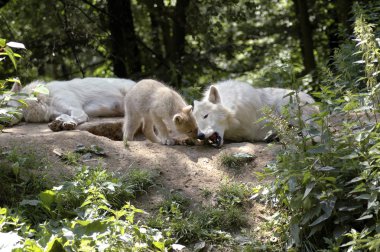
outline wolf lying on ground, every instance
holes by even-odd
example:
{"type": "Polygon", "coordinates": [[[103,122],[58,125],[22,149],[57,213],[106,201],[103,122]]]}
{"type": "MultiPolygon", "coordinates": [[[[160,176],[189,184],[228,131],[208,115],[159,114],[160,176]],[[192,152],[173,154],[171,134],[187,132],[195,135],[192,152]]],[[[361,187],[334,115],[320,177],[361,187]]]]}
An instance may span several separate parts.
{"type": "Polygon", "coordinates": [[[185,134],[191,138],[196,138],[197,134],[197,126],[191,110],[193,106],[187,105],[184,100],[178,93],[161,83],[157,81],[149,79],[145,79],[137,83],[128,93],[125,98],[125,118],[123,128],[125,142],[133,140],[135,133],[139,127],[143,124],[143,132],[146,138],[153,142],[169,145],[175,145],[175,140],[169,136],[169,132],[177,131],[178,133],[185,134]],[[155,129],[158,133],[158,138],[155,133],[155,129]]]}
{"type": "MultiPolygon", "coordinates": [[[[235,141],[264,141],[272,129],[266,125],[264,121],[258,122],[259,119],[263,117],[263,108],[267,107],[273,110],[276,114],[281,115],[282,108],[290,102],[290,97],[286,95],[293,91],[288,89],[274,88],[254,88],[247,83],[230,80],[211,85],[206,91],[201,101],[194,101],[194,115],[199,128],[198,135],[198,139],[207,139],[212,142],[215,146],[219,147],[223,145],[224,139],[235,141]]],[[[302,111],[302,120],[307,121],[318,109],[314,106],[302,106],[306,104],[311,104],[315,102],[311,96],[300,91],[298,94],[302,111]]]]}
{"type": "MultiPolygon", "coordinates": [[[[51,130],[55,131],[75,129],[77,125],[87,121],[91,117],[124,116],[124,98],[129,89],[136,83],[133,80],[112,78],[84,78],[82,79],[75,79],[68,81],[54,81],[47,83],[36,81],[29,84],[23,88],[18,83],[14,84],[11,91],[30,95],[37,86],[42,84],[49,90],[49,94],[38,94],[36,100],[32,100],[26,99],[27,107],[23,109],[23,117],[26,122],[51,122],[48,125],[51,130]]],[[[15,107],[20,105],[16,100],[11,100],[7,105],[15,107]]]]}

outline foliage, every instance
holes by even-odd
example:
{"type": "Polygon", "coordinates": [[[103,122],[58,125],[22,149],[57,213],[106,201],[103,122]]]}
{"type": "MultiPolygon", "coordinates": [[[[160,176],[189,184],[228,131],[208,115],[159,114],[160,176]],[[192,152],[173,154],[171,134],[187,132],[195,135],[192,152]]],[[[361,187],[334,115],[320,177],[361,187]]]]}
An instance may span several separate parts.
{"type": "MultiPolygon", "coordinates": [[[[82,167],[72,180],[39,193],[37,199],[25,200],[21,201],[18,211],[7,208],[0,208],[0,236],[13,235],[17,237],[18,242],[11,245],[21,251],[25,250],[42,251],[71,250],[98,250],[149,251],[165,251],[175,245],[173,240],[160,231],[135,222],[135,215],[145,213],[127,202],[136,192],[130,189],[134,186],[126,183],[108,173],[100,167],[94,168],[82,167]]],[[[3,246],[7,241],[2,241],[3,246]]]]}
{"type": "Polygon", "coordinates": [[[229,153],[223,153],[220,157],[220,164],[223,166],[233,170],[238,170],[245,165],[250,162],[255,158],[255,156],[247,153],[243,153],[239,152],[237,153],[233,153],[227,154],[229,153]]]}
{"type": "Polygon", "coordinates": [[[158,215],[148,219],[148,225],[157,228],[166,230],[174,235],[181,243],[188,244],[196,244],[195,247],[199,245],[201,241],[211,244],[225,246],[235,246],[239,243],[233,239],[232,232],[236,232],[247,225],[247,218],[244,207],[242,203],[248,201],[248,190],[247,186],[242,184],[225,182],[218,191],[216,197],[216,204],[211,206],[206,205],[199,209],[189,209],[190,200],[179,193],[171,194],[160,206],[158,215]]]}
{"type": "MultiPolygon", "coordinates": [[[[21,105],[18,107],[12,108],[6,107],[7,103],[12,99],[13,92],[6,90],[6,83],[16,83],[21,84],[18,78],[14,77],[12,78],[7,78],[4,80],[0,80],[0,133],[4,126],[3,125],[11,124],[21,116],[21,113],[20,109],[22,104],[25,104],[22,99],[18,99],[21,105]]],[[[0,68],[8,64],[3,64],[10,62],[15,70],[17,70],[17,59],[21,57],[21,55],[15,52],[14,49],[25,49],[25,46],[23,44],[15,42],[8,42],[8,44],[4,38],[0,38],[0,68]]]]}
{"type": "Polygon", "coordinates": [[[0,189],[0,205],[15,206],[23,199],[31,196],[46,188],[48,185],[46,179],[40,173],[48,167],[48,162],[44,158],[37,155],[34,150],[24,149],[22,152],[18,146],[8,151],[5,150],[0,152],[0,178],[2,182],[2,185],[0,189]]]}
{"type": "MultiPolygon", "coordinates": [[[[153,77],[166,82],[170,85],[185,88],[192,98],[196,89],[215,81],[228,78],[240,78],[259,85],[284,86],[292,85],[286,79],[279,64],[285,61],[297,66],[296,73],[302,72],[302,58],[297,35],[296,17],[294,13],[293,1],[236,0],[176,1],[162,1],[134,0],[130,2],[138,50],[135,56],[141,59],[141,73],[133,73],[129,78],[153,77]],[[184,50],[175,50],[179,36],[184,36],[184,50]],[[184,26],[184,34],[177,34],[176,24],[184,26]],[[177,11],[186,7],[181,16],[177,11]]],[[[36,0],[25,1],[15,0],[1,8],[0,31],[13,40],[28,41],[27,46],[30,50],[26,56],[26,60],[21,66],[21,79],[26,82],[36,78],[55,79],[69,79],[80,76],[112,76],[113,39],[110,35],[109,19],[110,15],[106,1],[96,1],[52,0],[49,4],[36,0]]],[[[332,17],[325,14],[335,7],[333,3],[325,4],[315,1],[310,11],[319,18],[313,20],[317,42],[316,51],[321,63],[329,56],[326,52],[328,45],[329,25],[332,21],[332,17]]],[[[122,58],[122,51],[117,54],[122,58]]]]}
{"type": "MultiPolygon", "coordinates": [[[[297,137],[287,139],[284,143],[284,152],[278,156],[277,162],[266,169],[267,174],[273,175],[276,179],[270,189],[272,193],[272,202],[287,209],[283,213],[289,217],[288,230],[288,250],[314,251],[324,249],[331,251],[377,251],[379,247],[379,203],[380,193],[379,154],[380,128],[378,122],[378,104],[377,100],[378,92],[378,71],[379,47],[373,34],[373,26],[367,23],[361,9],[357,5],[355,27],[356,55],[361,55],[362,59],[356,64],[361,64],[363,71],[357,71],[358,75],[349,75],[326,71],[323,80],[325,85],[321,87],[321,91],[314,94],[320,99],[319,106],[321,111],[314,119],[319,122],[321,140],[315,145],[306,144],[297,137]],[[365,83],[366,88],[357,94],[360,86],[347,84],[361,82],[365,83]]],[[[283,135],[293,135],[286,126],[281,127],[279,121],[275,121],[274,126],[283,135]]],[[[341,66],[340,60],[346,58],[340,54],[346,52],[342,50],[336,53],[336,64],[341,66]]],[[[285,120],[282,125],[288,124],[285,120]]]]}
{"type": "MultiPolygon", "coordinates": [[[[33,171],[40,169],[42,165],[47,162],[35,152],[15,148],[10,151],[4,152],[2,156],[1,169],[5,171],[9,170],[14,172],[16,165],[26,173],[22,180],[16,177],[11,180],[3,180],[7,186],[20,188],[24,183],[25,191],[7,191],[7,198],[13,200],[0,210],[0,247],[13,248],[17,251],[31,250],[35,251],[80,250],[166,251],[184,246],[175,243],[195,244],[194,247],[202,248],[206,246],[206,242],[216,247],[233,246],[240,246],[238,242],[233,239],[232,233],[246,226],[247,220],[244,205],[249,195],[247,186],[242,184],[226,182],[222,185],[216,196],[216,205],[190,210],[190,200],[180,194],[172,194],[160,206],[158,214],[152,215],[144,222],[135,222],[136,215],[147,215],[144,211],[136,208],[128,202],[140,192],[147,189],[154,184],[154,174],[145,170],[134,168],[122,176],[110,173],[100,167],[79,167],[75,175],[67,181],[55,186],[44,183],[42,179],[35,180],[33,171]],[[33,188],[25,187],[29,183],[33,188]]],[[[8,175],[4,173],[3,178],[8,175]]]]}

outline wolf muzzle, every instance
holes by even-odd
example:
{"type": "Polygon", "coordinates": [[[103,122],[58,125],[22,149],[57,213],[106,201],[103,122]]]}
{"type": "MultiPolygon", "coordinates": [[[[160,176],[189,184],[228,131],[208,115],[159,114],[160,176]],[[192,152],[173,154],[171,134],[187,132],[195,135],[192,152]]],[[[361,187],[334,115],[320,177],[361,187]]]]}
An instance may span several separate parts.
{"type": "Polygon", "coordinates": [[[198,133],[197,138],[200,140],[204,140],[205,138],[205,134],[203,133],[198,133]]]}

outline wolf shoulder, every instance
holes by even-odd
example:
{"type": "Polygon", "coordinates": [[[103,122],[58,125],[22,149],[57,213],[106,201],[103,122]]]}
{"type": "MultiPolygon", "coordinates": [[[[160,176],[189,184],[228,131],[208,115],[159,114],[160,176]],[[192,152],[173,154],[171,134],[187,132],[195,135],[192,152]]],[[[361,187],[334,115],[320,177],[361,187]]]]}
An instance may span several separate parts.
{"type": "Polygon", "coordinates": [[[130,106],[139,108],[141,110],[145,110],[147,111],[153,109],[157,110],[162,107],[169,111],[173,107],[182,107],[186,106],[186,105],[182,97],[175,91],[171,88],[160,82],[152,79],[145,79],[140,81],[134,86],[130,89],[125,99],[126,107],[130,106]]]}
{"type": "MultiPolygon", "coordinates": [[[[255,87],[245,82],[232,80],[226,80],[218,83],[214,85],[221,97],[224,104],[232,102],[235,104],[238,102],[249,103],[253,101],[259,106],[262,104],[268,105],[273,103],[277,104],[281,104],[282,99],[284,103],[288,103],[291,96],[294,97],[297,95],[303,103],[315,103],[314,99],[308,94],[304,92],[296,92],[291,89],[271,87],[261,88],[255,87]]],[[[208,94],[211,88],[208,88],[204,94],[208,94]]],[[[203,99],[206,99],[207,95],[205,95],[203,99]]]]}

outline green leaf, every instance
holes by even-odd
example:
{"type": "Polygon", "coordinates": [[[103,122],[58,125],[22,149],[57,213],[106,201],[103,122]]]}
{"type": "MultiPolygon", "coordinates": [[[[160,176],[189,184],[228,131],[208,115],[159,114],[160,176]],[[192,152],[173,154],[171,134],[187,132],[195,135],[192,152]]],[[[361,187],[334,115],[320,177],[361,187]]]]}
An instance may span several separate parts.
{"type": "Polygon", "coordinates": [[[53,240],[48,242],[47,246],[46,246],[44,251],[49,252],[65,252],[65,250],[62,244],[59,240],[60,239],[56,238],[53,240]]]}
{"type": "Polygon", "coordinates": [[[0,39],[0,47],[5,47],[6,45],[6,40],[1,38],[0,39]]]}
{"type": "Polygon", "coordinates": [[[319,146],[312,148],[308,149],[307,152],[311,154],[318,154],[325,153],[327,150],[325,146],[323,145],[319,145],[319,146]]]}
{"type": "Polygon", "coordinates": [[[359,157],[360,156],[356,153],[354,152],[350,154],[339,158],[344,160],[347,159],[354,159],[359,157]]]}
{"type": "Polygon", "coordinates": [[[333,198],[326,200],[322,201],[321,204],[322,209],[324,212],[324,214],[323,214],[308,226],[312,227],[315,226],[326,220],[330,217],[335,206],[336,198],[337,197],[333,197],[333,198]]]}
{"type": "Polygon", "coordinates": [[[31,239],[27,239],[24,243],[24,246],[23,251],[38,252],[43,252],[43,249],[38,245],[37,241],[31,239]]]}
{"type": "Polygon", "coordinates": [[[334,177],[323,177],[319,179],[329,181],[335,183],[336,182],[336,178],[334,177]]]}
{"type": "Polygon", "coordinates": [[[313,227],[310,232],[307,238],[309,238],[314,235],[314,234],[322,229],[323,225],[317,225],[313,227]]]}
{"type": "Polygon", "coordinates": [[[367,215],[362,216],[359,218],[355,220],[359,221],[363,220],[372,219],[374,217],[373,214],[369,214],[367,215]]]}
{"type": "Polygon", "coordinates": [[[9,57],[12,62],[15,69],[17,69],[17,65],[14,55],[13,51],[8,47],[5,47],[4,50],[5,51],[7,56],[9,57]]]}
{"type": "Polygon", "coordinates": [[[41,202],[38,200],[22,200],[20,203],[20,205],[27,205],[36,206],[41,202]]]}
{"type": "Polygon", "coordinates": [[[290,192],[294,192],[297,188],[298,186],[297,179],[294,177],[290,177],[288,181],[289,190],[290,192]]]}
{"type": "Polygon", "coordinates": [[[12,171],[15,176],[18,177],[20,173],[20,166],[18,162],[16,162],[12,164],[12,171]]]}
{"type": "Polygon", "coordinates": [[[90,221],[79,221],[78,219],[77,223],[81,225],[80,226],[76,226],[76,231],[74,232],[76,235],[78,231],[80,235],[81,234],[91,235],[95,233],[104,233],[107,229],[108,225],[100,220],[90,221]]]}
{"type": "Polygon", "coordinates": [[[55,192],[51,190],[47,190],[45,191],[40,193],[39,196],[39,197],[41,201],[43,206],[50,210],[52,204],[55,200],[55,196],[56,196],[55,192]]]}
{"type": "Polygon", "coordinates": [[[311,176],[311,175],[310,171],[306,171],[308,172],[304,172],[306,173],[304,174],[302,183],[305,184],[306,183],[310,180],[311,176]]]}
{"type": "Polygon", "coordinates": [[[17,78],[8,78],[4,81],[8,82],[21,84],[21,81],[17,78]]]}
{"type": "Polygon", "coordinates": [[[363,194],[356,196],[355,199],[361,199],[366,200],[370,199],[371,195],[369,194],[363,194]]]}
{"type": "Polygon", "coordinates": [[[373,193],[368,201],[368,204],[367,209],[376,208],[378,209],[379,203],[377,200],[377,194],[373,193]]]}
{"type": "Polygon", "coordinates": [[[362,205],[353,205],[355,206],[350,205],[349,206],[345,206],[341,207],[338,208],[339,211],[344,211],[351,212],[356,210],[362,208],[362,205]]]}
{"type": "Polygon", "coordinates": [[[362,177],[356,177],[352,179],[345,184],[346,185],[347,185],[358,182],[364,180],[364,178],[362,177]]]}
{"type": "Polygon", "coordinates": [[[161,251],[164,251],[165,249],[165,243],[163,242],[155,241],[154,240],[153,245],[161,251]]]}
{"type": "Polygon", "coordinates": [[[14,48],[22,49],[26,49],[24,44],[17,42],[9,42],[5,44],[8,46],[14,48]]]}
{"type": "Polygon", "coordinates": [[[336,170],[336,168],[329,166],[326,166],[322,167],[316,168],[317,171],[329,171],[336,170]]]}
{"type": "Polygon", "coordinates": [[[309,183],[306,187],[303,198],[301,199],[304,200],[306,198],[314,187],[315,185],[314,181],[313,183],[309,183]]]}
{"type": "Polygon", "coordinates": [[[0,208],[0,215],[6,215],[8,210],[6,209],[8,208],[0,208]]]}
{"type": "Polygon", "coordinates": [[[49,90],[45,85],[41,84],[40,84],[36,86],[37,87],[33,89],[33,94],[35,95],[39,94],[43,94],[47,95],[49,94],[49,90]]]}
{"type": "Polygon", "coordinates": [[[290,227],[290,232],[292,240],[292,243],[296,245],[296,247],[299,247],[300,243],[300,228],[298,224],[292,224],[290,227]]]}

